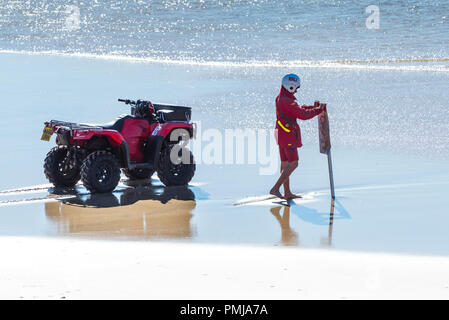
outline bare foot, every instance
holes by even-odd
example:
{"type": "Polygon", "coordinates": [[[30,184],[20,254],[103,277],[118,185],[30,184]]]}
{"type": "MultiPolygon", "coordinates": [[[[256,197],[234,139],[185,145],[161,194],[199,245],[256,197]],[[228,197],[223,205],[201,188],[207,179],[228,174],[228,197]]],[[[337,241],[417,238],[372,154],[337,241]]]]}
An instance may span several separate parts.
{"type": "Polygon", "coordinates": [[[279,189],[271,189],[269,193],[270,193],[270,194],[282,199],[284,198],[280,192],[279,189]]]}
{"type": "Polygon", "coordinates": [[[298,198],[302,198],[302,196],[300,195],[298,195],[291,193],[287,194],[285,194],[284,197],[286,200],[290,200],[298,198]]]}

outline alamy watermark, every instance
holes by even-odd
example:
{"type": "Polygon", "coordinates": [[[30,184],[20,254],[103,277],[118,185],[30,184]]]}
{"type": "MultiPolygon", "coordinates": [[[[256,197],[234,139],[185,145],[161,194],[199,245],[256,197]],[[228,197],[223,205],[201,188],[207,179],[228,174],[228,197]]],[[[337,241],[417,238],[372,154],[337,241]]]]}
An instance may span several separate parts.
{"type": "Polygon", "coordinates": [[[370,15],[366,18],[365,23],[367,29],[379,29],[380,27],[380,10],[378,6],[376,5],[369,5],[365,10],[365,12],[370,15]]]}
{"type": "Polygon", "coordinates": [[[189,163],[190,159],[189,154],[184,147],[188,147],[194,155],[196,164],[217,165],[259,165],[259,175],[273,175],[278,171],[279,159],[279,152],[273,129],[253,129],[249,128],[241,129],[240,128],[219,130],[215,128],[202,129],[201,122],[197,122],[195,128],[195,139],[191,140],[185,130],[174,130],[169,138],[172,141],[180,141],[178,148],[174,148],[170,156],[173,163],[189,163]],[[178,156],[181,149],[182,156],[178,156]]]}
{"type": "Polygon", "coordinates": [[[66,14],[65,21],[65,25],[64,30],[71,31],[79,30],[81,28],[80,25],[80,10],[78,6],[74,5],[66,5],[65,8],[64,13],[66,14]]]}

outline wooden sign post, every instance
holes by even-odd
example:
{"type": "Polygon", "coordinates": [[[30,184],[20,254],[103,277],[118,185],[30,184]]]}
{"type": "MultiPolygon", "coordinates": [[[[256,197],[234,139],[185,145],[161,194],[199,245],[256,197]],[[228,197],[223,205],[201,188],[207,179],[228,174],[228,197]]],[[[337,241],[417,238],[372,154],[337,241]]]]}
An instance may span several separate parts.
{"type": "Polygon", "coordinates": [[[327,154],[328,160],[328,164],[329,174],[331,193],[332,199],[335,199],[335,194],[333,176],[332,164],[331,153],[331,145],[330,140],[329,123],[328,116],[326,108],[326,104],[323,104],[324,108],[323,112],[318,116],[319,140],[320,148],[320,153],[327,154]]]}

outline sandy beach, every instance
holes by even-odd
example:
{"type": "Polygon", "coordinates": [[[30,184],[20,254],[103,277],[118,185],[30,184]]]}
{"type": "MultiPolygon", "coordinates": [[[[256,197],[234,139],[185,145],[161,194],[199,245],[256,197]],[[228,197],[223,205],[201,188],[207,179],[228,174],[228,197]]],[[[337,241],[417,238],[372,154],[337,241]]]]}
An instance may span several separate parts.
{"type": "Polygon", "coordinates": [[[68,13],[80,16],[67,25],[63,6],[50,1],[32,4],[4,3],[0,8],[0,135],[1,139],[0,178],[0,299],[433,299],[449,299],[449,212],[449,150],[448,85],[447,4],[393,4],[380,7],[381,29],[369,29],[362,14],[369,4],[350,1],[310,2],[304,11],[302,2],[287,10],[274,1],[201,2],[113,2],[78,3],[68,13]],[[73,188],[54,188],[44,176],[43,161],[56,140],[40,141],[44,122],[52,119],[102,125],[130,112],[130,106],[116,101],[120,99],[139,99],[191,107],[196,136],[190,144],[197,165],[194,177],[186,187],[166,187],[155,173],[151,178],[132,182],[123,175],[115,191],[96,195],[79,183],[73,188]],[[289,203],[266,196],[279,175],[279,151],[274,139],[275,101],[283,75],[293,72],[302,76],[298,103],[308,105],[317,100],[328,103],[336,200],[331,200],[327,157],[319,152],[317,119],[300,122],[303,146],[299,151],[299,167],[290,178],[292,190],[303,197],[289,203]]]}
{"type": "Polygon", "coordinates": [[[214,299],[275,299],[449,299],[449,258],[411,255],[374,254],[355,252],[289,248],[270,248],[255,246],[192,245],[180,243],[104,241],[13,237],[3,237],[0,242],[3,248],[0,298],[5,299],[197,299],[205,300],[214,299]]]}

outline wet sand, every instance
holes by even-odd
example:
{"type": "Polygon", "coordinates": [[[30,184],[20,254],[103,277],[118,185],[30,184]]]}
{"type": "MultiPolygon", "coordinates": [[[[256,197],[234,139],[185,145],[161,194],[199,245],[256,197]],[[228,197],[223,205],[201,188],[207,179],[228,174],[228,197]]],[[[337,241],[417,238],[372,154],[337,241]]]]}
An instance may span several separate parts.
{"type": "MultiPolygon", "coordinates": [[[[348,80],[358,77],[359,82],[354,82],[352,107],[364,100],[375,88],[373,83],[387,78],[416,88],[424,107],[433,108],[438,100],[447,99],[447,92],[441,89],[447,82],[447,74],[389,73],[309,69],[303,73],[311,87],[305,87],[304,101],[313,101],[315,94],[331,99],[341,109],[330,113],[337,201],[331,203],[326,158],[318,152],[316,121],[302,124],[305,145],[300,151],[300,167],[292,178],[293,191],[306,196],[288,205],[272,200],[247,202],[255,197],[264,197],[277,175],[261,176],[258,165],[199,164],[191,184],[184,188],[165,188],[156,177],[131,186],[125,179],[111,195],[91,195],[81,185],[71,190],[56,190],[46,184],[41,162],[52,145],[39,140],[43,122],[52,119],[104,123],[129,110],[116,103],[116,98],[149,97],[155,101],[193,106],[193,120],[202,122],[203,128],[223,129],[250,126],[268,126],[265,118],[271,113],[279,74],[284,74],[284,69],[260,70],[181,66],[115,61],[101,61],[79,58],[0,54],[0,64],[8,77],[1,77],[0,93],[4,100],[0,122],[3,151],[0,163],[3,170],[0,182],[0,246],[6,248],[0,274],[0,296],[7,298],[209,298],[292,298],[447,298],[447,265],[449,235],[445,227],[449,221],[447,190],[449,186],[449,164],[444,152],[444,134],[434,135],[445,126],[435,119],[435,127],[419,121],[416,130],[428,129],[417,142],[409,143],[414,130],[402,117],[395,123],[403,134],[399,135],[382,121],[367,122],[366,128],[350,120],[358,112],[369,118],[372,110],[354,112],[344,103],[346,95],[335,88],[333,79],[342,77],[348,80]],[[363,136],[364,130],[375,132],[383,129],[385,134],[376,138],[386,143],[380,144],[363,136]],[[263,109],[259,116],[241,114],[238,105],[263,109]],[[186,85],[173,93],[165,84],[175,78],[186,85]],[[427,154],[421,150],[435,136],[427,154]],[[256,92],[251,92],[248,83],[256,84],[256,92]],[[424,80],[427,88],[418,86],[424,80]]],[[[409,94],[409,90],[401,87],[378,97],[369,107],[387,104],[398,94],[409,94]]],[[[409,112],[418,116],[420,109],[409,112]]]]}
{"type": "Polygon", "coordinates": [[[274,199],[257,201],[261,196],[238,197],[230,195],[221,197],[214,192],[215,184],[199,184],[176,188],[164,187],[154,175],[152,180],[139,182],[131,186],[126,181],[122,182],[113,194],[91,194],[81,186],[61,193],[51,188],[44,188],[38,192],[29,191],[0,194],[0,234],[4,236],[65,237],[87,239],[133,240],[142,241],[151,240],[211,244],[229,244],[279,246],[294,246],[302,248],[329,248],[340,250],[418,254],[448,256],[448,236],[443,223],[447,219],[444,195],[448,185],[445,181],[345,186],[336,186],[337,199],[333,204],[327,189],[302,192],[304,198],[296,200],[287,206],[285,202],[274,199]]]}

